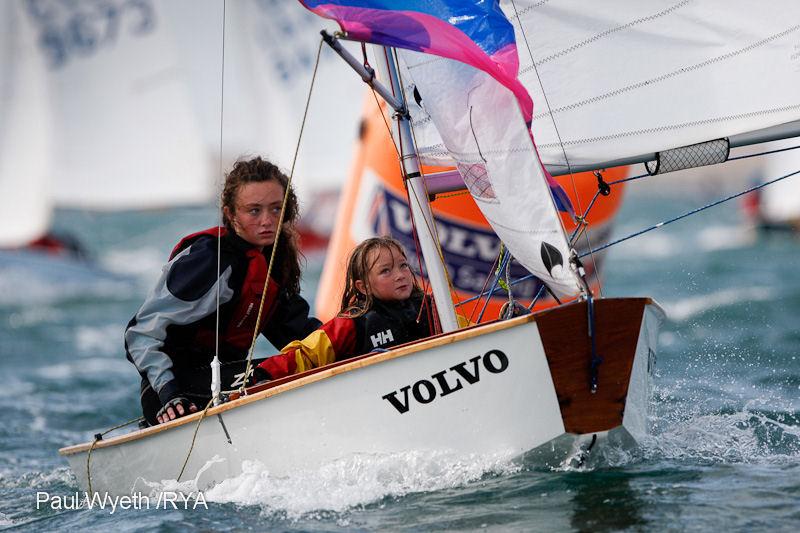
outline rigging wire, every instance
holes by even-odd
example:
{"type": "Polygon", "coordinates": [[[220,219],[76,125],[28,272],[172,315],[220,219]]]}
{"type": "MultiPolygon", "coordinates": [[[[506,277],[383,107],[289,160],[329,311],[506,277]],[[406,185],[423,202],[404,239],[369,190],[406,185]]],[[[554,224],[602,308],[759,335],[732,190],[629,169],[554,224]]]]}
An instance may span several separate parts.
{"type": "Polygon", "coordinates": [[[290,171],[278,221],[276,233],[269,262],[254,329],[253,337],[249,351],[244,376],[238,392],[244,394],[252,369],[252,359],[260,329],[260,325],[270,277],[280,237],[283,233],[282,227],[295,168],[310,105],[321,55],[321,51],[324,41],[320,39],[308,94],[290,171]]]}
{"type": "Polygon", "coordinates": [[[186,457],[178,475],[175,481],[179,482],[184,472],[189,460],[195,444],[197,435],[201,424],[206,417],[206,415],[209,409],[213,404],[214,399],[212,398],[207,404],[201,413],[194,430],[189,448],[186,457]]]}
{"type": "MultiPolygon", "coordinates": [[[[662,227],[687,217],[723,203],[762,188],[793,176],[800,174],[800,169],[792,172],[726,197],[692,210],[676,217],[666,220],[637,232],[633,233],[602,246],[594,250],[595,253],[648,232],[662,227]]],[[[529,274],[510,282],[511,286],[537,277],[533,274],[529,274]]],[[[491,291],[482,291],[480,294],[461,301],[461,305],[477,300],[491,291]]],[[[544,284],[533,301],[537,300],[545,288],[544,284]]],[[[587,252],[579,257],[583,257],[592,252],[587,252]]]]}
{"type": "MultiPolygon", "coordinates": [[[[369,85],[388,135],[396,154],[400,177],[405,175],[400,149],[397,147],[401,144],[400,137],[402,133],[398,127],[398,139],[394,139],[394,133],[387,119],[383,106],[381,106],[377,93],[372,85],[369,85]]],[[[414,244],[414,250],[417,261],[417,267],[420,273],[422,280],[422,284],[421,291],[427,296],[429,288],[429,281],[426,277],[422,276],[423,268],[423,264],[417,230],[412,211],[410,214],[410,218],[412,226],[412,236],[414,244]]],[[[427,311],[427,316],[430,324],[435,324],[432,318],[433,309],[428,308],[428,306],[423,305],[416,319],[419,320],[423,311],[427,311]]],[[[365,45],[362,43],[365,67],[368,64],[365,45]]],[[[410,207],[410,194],[406,186],[406,197],[410,207]]],[[[384,57],[387,54],[386,49],[383,48],[384,57]]],[[[384,59],[388,62],[388,58],[384,59]]]]}
{"type": "MultiPolygon", "coordinates": [[[[223,4],[222,33],[221,86],[219,155],[219,177],[222,173],[223,134],[224,112],[224,82],[226,14],[227,0],[223,4]]],[[[190,445],[187,451],[187,455],[176,480],[179,481],[187,465],[195,444],[196,436],[209,408],[219,399],[219,390],[215,396],[212,391],[212,397],[203,410],[196,425],[190,445]]],[[[212,368],[212,389],[214,378],[214,361],[219,369],[219,358],[220,320],[221,283],[217,282],[216,301],[215,342],[215,350],[214,359],[211,364],[212,368]]],[[[217,233],[217,281],[221,275],[221,251],[222,237],[221,233],[223,224],[221,204],[222,200],[220,194],[219,201],[219,221],[217,233]]],[[[276,243],[280,232],[276,231],[276,243]]],[[[269,272],[265,280],[269,281],[269,272]]],[[[255,329],[258,330],[258,321],[255,329]]],[[[263,307],[263,294],[261,304],[263,307]]],[[[283,216],[283,208],[280,215],[283,216]]],[[[272,247],[274,253],[275,245],[272,247]]],[[[259,308],[259,318],[261,310],[259,308]]],[[[266,285],[264,291],[266,294],[266,285]]],[[[248,358],[248,367],[250,362],[248,358]]]]}
{"type": "MultiPolygon", "coordinates": [[[[586,214],[583,210],[575,181],[575,176],[572,170],[554,114],[550,112],[550,118],[554,128],[568,171],[573,189],[575,200],[577,204],[578,210],[584,213],[581,217],[577,217],[579,227],[582,225],[580,220],[585,220],[586,214]]],[[[521,20],[516,4],[515,0],[511,0],[512,6],[531,61],[532,67],[536,75],[546,105],[548,109],[553,109],[550,105],[546,90],[538,70],[529,41],[521,20]]],[[[591,258],[593,264],[600,295],[602,295],[602,285],[601,285],[598,265],[596,259],[592,253],[591,258]]],[[[587,231],[583,232],[585,236],[587,245],[591,254],[592,246],[587,225],[587,231]]],[[[549,174],[545,168],[538,155],[538,151],[536,151],[536,156],[545,173],[549,174]]],[[[562,221],[562,229],[566,238],[566,230],[563,226],[562,221]]],[[[587,290],[591,291],[591,288],[587,285],[587,290]]],[[[569,245],[575,245],[570,240],[569,245]]],[[[561,219],[559,215],[559,223],[561,219]]]]}
{"type": "Polygon", "coordinates": [[[377,93],[374,88],[370,85],[371,92],[375,100],[378,111],[381,116],[389,134],[391,141],[399,162],[401,161],[401,156],[396,143],[394,139],[394,135],[386,117],[386,113],[380,103],[377,93]]]}
{"type": "MultiPolygon", "coordinates": [[[[267,271],[256,321],[253,338],[248,353],[247,363],[241,385],[238,391],[242,395],[246,393],[246,388],[252,369],[252,359],[260,328],[260,323],[270,277],[279,239],[283,231],[281,230],[298,154],[307,117],[314,86],[320,58],[323,40],[320,40],[315,63],[300,130],[287,183],[277,226],[279,229],[276,234],[267,271]]],[[[186,458],[177,477],[178,482],[185,470],[192,452],[201,423],[205,420],[207,412],[214,402],[213,397],[202,411],[195,427],[186,458]]],[[[224,391],[228,393],[237,391],[224,391]]]]}
{"type": "MultiPolygon", "coordinates": [[[[222,35],[222,47],[220,87],[220,111],[218,164],[218,179],[222,177],[223,173],[223,135],[224,113],[224,93],[225,51],[226,7],[227,2],[223,2],[222,35]]],[[[215,343],[214,354],[214,358],[212,362],[212,396],[214,396],[214,375],[219,376],[219,372],[214,372],[214,365],[219,368],[220,315],[219,311],[221,303],[221,285],[218,281],[216,293],[215,343]]],[[[222,198],[220,193],[218,196],[218,211],[219,221],[217,227],[217,254],[216,277],[217,281],[221,278],[221,267],[222,227],[224,223],[222,212],[222,198]]],[[[224,188],[224,179],[223,184],[220,189],[224,188]]],[[[219,391],[217,391],[217,400],[219,391]]]]}
{"type": "MultiPolygon", "coordinates": [[[[753,154],[749,154],[730,158],[722,163],[733,161],[774,154],[793,150],[800,149],[800,145],[772,150],[765,151],[753,154]]],[[[611,186],[621,183],[640,179],[653,176],[649,173],[642,174],[609,182],[608,185],[611,186]]],[[[583,216],[583,218],[587,217],[597,198],[601,191],[598,188],[589,206],[583,216]]],[[[570,239],[574,239],[575,235],[580,228],[576,228],[570,239]]],[[[745,194],[752,191],[745,191],[740,194],[745,194]]],[[[761,186],[767,185],[772,182],[765,183],[761,186]]]]}
{"type": "Polygon", "coordinates": [[[800,149],[800,145],[789,147],[779,149],[771,150],[754,154],[750,154],[734,157],[730,157],[725,161],[732,161],[750,158],[760,156],[773,154],[793,150],[800,149]]]}
{"type": "MultiPolygon", "coordinates": [[[[378,99],[378,95],[372,83],[367,83],[370,89],[376,104],[379,113],[387,129],[389,136],[392,141],[392,145],[398,157],[398,162],[401,161],[401,156],[390,125],[388,121],[383,107],[378,99]]],[[[375,79],[374,69],[370,66],[366,50],[366,43],[362,42],[361,46],[363,58],[363,64],[365,69],[372,74],[372,79],[375,79]]]]}
{"type": "MultiPolygon", "coordinates": [[[[451,299],[451,305],[455,306],[452,301],[454,295],[457,302],[461,301],[456,291],[449,273],[446,267],[446,262],[437,231],[436,230],[436,221],[433,215],[430,223],[424,216],[423,219],[427,230],[431,236],[440,260],[444,266],[444,271],[445,279],[448,285],[451,299]],[[429,224],[432,223],[433,227],[429,224]]],[[[421,180],[426,197],[430,199],[430,194],[427,188],[424,171],[420,162],[418,154],[415,153],[418,163],[421,180]]],[[[407,103],[404,84],[402,79],[402,75],[399,68],[397,68],[398,88],[402,96],[403,102],[407,103]]],[[[418,146],[414,129],[409,116],[407,116],[414,146],[418,146]]],[[[392,49],[395,65],[399,65],[399,60],[396,49],[392,49]]],[[[420,199],[414,194],[414,200],[422,211],[422,205],[420,199]]],[[[412,224],[414,224],[413,210],[411,210],[411,215],[412,224]]],[[[409,205],[411,201],[410,193],[406,187],[409,198],[409,205]]],[[[398,128],[398,134],[400,133],[398,128]]],[[[414,228],[416,232],[416,226],[414,228]]]]}
{"type": "MultiPolygon", "coordinates": [[[[593,251],[598,252],[617,244],[672,223],[707,209],[754,191],[792,176],[800,174],[800,169],[774,179],[752,187],[735,194],[726,197],[711,203],[690,211],[678,216],[659,223],[624,237],[608,243],[593,251]]],[[[583,253],[580,257],[587,255],[583,253]]]]}
{"type": "MultiPolygon", "coordinates": [[[[263,289],[252,340],[248,354],[247,362],[242,384],[238,391],[241,395],[246,392],[246,387],[252,368],[252,358],[260,327],[262,312],[272,268],[280,236],[283,232],[281,231],[290,189],[304,129],[307,117],[314,85],[318,68],[323,41],[320,40],[313,72],[300,130],[291,168],[285,192],[277,226],[279,229],[276,233],[275,241],[272,246],[272,250],[263,289]]],[[[185,459],[177,478],[179,481],[185,470],[192,452],[200,426],[205,419],[208,411],[214,401],[213,397],[202,411],[195,427],[190,445],[185,459]]],[[[224,391],[228,393],[237,391],[224,391]]]]}
{"type": "MultiPolygon", "coordinates": [[[[501,253],[498,254],[489,270],[489,274],[487,274],[486,278],[480,292],[481,296],[486,289],[492,277],[490,272],[494,272],[498,266],[501,258],[501,253]]],[[[479,307],[477,303],[473,307],[470,313],[469,322],[471,323],[475,322],[476,323],[479,321],[473,321],[474,316],[479,307]]],[[[456,307],[461,306],[466,303],[473,300],[471,297],[469,300],[461,301],[456,307]]],[[[487,296],[487,302],[489,297],[491,295],[487,296]]]]}

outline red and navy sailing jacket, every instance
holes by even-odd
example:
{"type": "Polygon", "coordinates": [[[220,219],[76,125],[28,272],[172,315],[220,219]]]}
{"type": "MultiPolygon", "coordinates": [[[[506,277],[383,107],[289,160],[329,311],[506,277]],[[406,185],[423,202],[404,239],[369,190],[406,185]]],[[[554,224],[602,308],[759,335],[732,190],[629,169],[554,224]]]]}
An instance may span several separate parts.
{"type": "MultiPolygon", "coordinates": [[[[262,252],[225,228],[215,227],[184,237],[174,249],[156,285],[129,324],[125,333],[125,345],[128,358],[158,394],[162,404],[179,395],[209,396],[209,364],[215,352],[217,320],[217,295],[219,291],[219,355],[223,366],[245,361],[252,340],[264,288],[271,248],[267,247],[262,252]]],[[[298,294],[290,294],[270,277],[260,320],[260,332],[274,345],[279,347],[307,335],[320,325],[320,321],[309,316],[309,304],[298,294]]],[[[234,374],[223,372],[223,390],[232,386],[224,380],[234,374]]]]}
{"type": "Polygon", "coordinates": [[[427,309],[420,311],[423,301],[430,302],[420,296],[414,296],[402,302],[386,302],[375,299],[372,307],[366,314],[356,317],[337,316],[303,339],[291,342],[282,349],[282,353],[269,358],[258,365],[272,380],[377,350],[383,350],[430,336],[434,333],[429,324],[427,309]]]}

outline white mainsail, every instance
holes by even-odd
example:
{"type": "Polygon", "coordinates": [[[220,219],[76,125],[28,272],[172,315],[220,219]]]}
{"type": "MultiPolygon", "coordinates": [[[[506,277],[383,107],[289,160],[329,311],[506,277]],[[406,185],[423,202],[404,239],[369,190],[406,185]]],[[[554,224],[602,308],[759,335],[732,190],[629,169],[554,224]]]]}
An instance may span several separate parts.
{"type": "MultiPolygon", "coordinates": [[[[510,21],[514,24],[520,61],[520,79],[535,101],[531,129],[540,161],[554,172],[603,167],[610,163],[800,120],[800,51],[800,4],[794,2],[747,3],[675,1],[592,3],[564,0],[550,1],[510,0],[500,3],[510,21]]],[[[486,75],[453,61],[403,51],[411,81],[406,86],[422,104],[410,106],[420,155],[427,164],[456,164],[472,194],[496,232],[519,261],[559,295],[575,294],[574,279],[569,271],[551,271],[551,257],[538,237],[559,252],[555,255],[566,265],[568,245],[549,201],[535,153],[528,149],[518,110],[509,94],[486,75]],[[485,108],[473,103],[483,98],[493,102],[485,108]]]]}
{"type": "MultiPolygon", "coordinates": [[[[593,166],[748,132],[800,119],[800,3],[790,0],[763,2],[731,2],[723,0],[671,0],[588,2],[576,0],[502,0],[501,6],[515,28],[520,61],[520,79],[534,100],[533,135],[543,163],[553,171],[567,172],[569,168],[593,166]]],[[[425,117],[416,117],[420,151],[432,165],[448,161],[434,133],[419,131],[425,128],[425,117]]]]}
{"type": "Polygon", "coordinates": [[[0,6],[0,247],[14,247],[23,245],[43,235],[48,228],[50,218],[51,200],[49,192],[51,118],[47,87],[44,81],[46,68],[43,59],[36,49],[33,32],[19,2],[3,2],[0,6]]]}
{"type": "Polygon", "coordinates": [[[711,140],[800,119],[800,57],[797,46],[800,41],[800,3],[790,0],[765,2],[695,1],[601,2],[558,1],[539,6],[536,2],[512,0],[503,7],[527,38],[520,39],[521,78],[540,108],[534,114],[534,130],[542,158],[551,164],[565,164],[562,147],[571,165],[629,157],[711,140]],[[524,43],[531,47],[528,55],[524,43]]]}

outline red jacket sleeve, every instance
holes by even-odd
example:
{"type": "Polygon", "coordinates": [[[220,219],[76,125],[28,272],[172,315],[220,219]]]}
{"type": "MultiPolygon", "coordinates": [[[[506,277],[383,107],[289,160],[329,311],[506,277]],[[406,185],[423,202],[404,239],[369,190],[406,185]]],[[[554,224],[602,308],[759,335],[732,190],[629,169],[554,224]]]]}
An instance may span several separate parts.
{"type": "Polygon", "coordinates": [[[319,328],[303,339],[290,342],[282,349],[282,353],[268,358],[258,366],[269,374],[272,379],[276,379],[326,365],[355,355],[356,341],[356,330],[354,320],[350,318],[336,317],[319,328]]]}

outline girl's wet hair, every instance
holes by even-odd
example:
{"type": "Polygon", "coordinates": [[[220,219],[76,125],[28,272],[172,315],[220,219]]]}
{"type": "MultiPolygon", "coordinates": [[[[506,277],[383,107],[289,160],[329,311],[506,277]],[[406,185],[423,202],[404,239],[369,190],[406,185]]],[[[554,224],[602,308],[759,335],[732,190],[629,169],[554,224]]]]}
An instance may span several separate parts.
{"type": "MultiPolygon", "coordinates": [[[[284,192],[288,189],[287,201],[276,254],[276,264],[272,270],[271,275],[290,295],[299,294],[300,290],[301,266],[302,255],[299,250],[298,236],[294,226],[298,218],[299,210],[297,198],[292,188],[288,187],[289,179],[277,166],[259,156],[248,160],[238,160],[227,175],[221,197],[222,211],[224,223],[229,232],[235,233],[232,222],[225,213],[225,207],[229,213],[235,213],[237,193],[243,185],[255,182],[277,181],[282,187],[284,192]]],[[[266,247],[268,256],[272,247],[266,247]]]]}
{"type": "MultiPolygon", "coordinates": [[[[345,287],[339,315],[353,318],[363,315],[372,308],[373,299],[368,280],[368,273],[377,260],[377,257],[370,263],[370,254],[373,250],[386,249],[390,251],[394,248],[406,257],[405,251],[400,243],[392,237],[384,236],[366,239],[354,248],[348,259],[345,287]],[[359,291],[354,284],[358,279],[365,283],[366,294],[359,291]]],[[[412,276],[414,285],[412,295],[422,294],[417,284],[416,276],[412,276]]]]}

